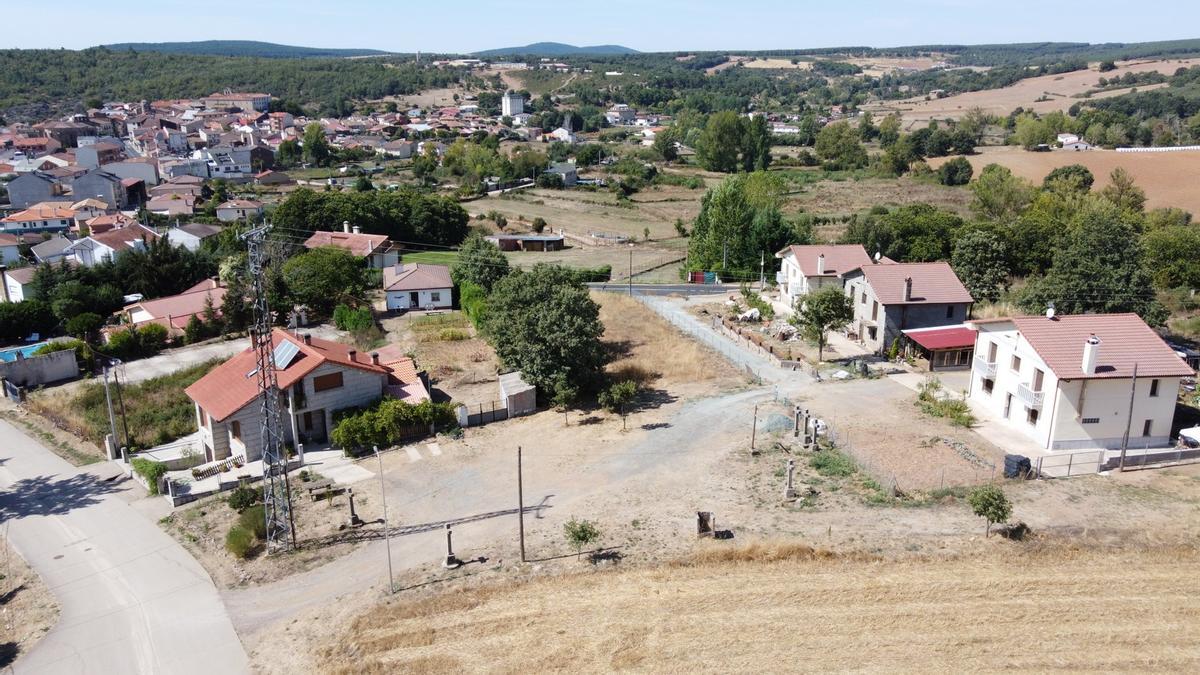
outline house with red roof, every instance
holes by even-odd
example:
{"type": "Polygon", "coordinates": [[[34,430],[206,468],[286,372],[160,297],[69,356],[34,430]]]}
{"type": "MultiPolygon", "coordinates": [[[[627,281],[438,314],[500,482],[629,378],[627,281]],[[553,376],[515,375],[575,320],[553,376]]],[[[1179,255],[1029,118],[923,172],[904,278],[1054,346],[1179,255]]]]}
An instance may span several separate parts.
{"type": "Polygon", "coordinates": [[[126,316],[128,326],[138,327],[150,323],[157,323],[167,328],[169,337],[181,337],[192,317],[203,320],[210,307],[218,316],[222,307],[226,289],[218,279],[212,278],[203,281],[177,295],[161,297],[151,300],[143,300],[125,307],[122,311],[126,316]]]}
{"type": "MultiPolygon", "coordinates": [[[[281,407],[284,417],[284,440],[288,443],[300,442],[309,448],[327,443],[335,412],[345,409],[369,405],[379,400],[390,382],[391,370],[381,362],[379,355],[360,353],[352,346],[276,329],[272,336],[281,407]]],[[[240,455],[249,463],[262,457],[261,414],[255,350],[248,348],[216,368],[184,390],[194,404],[206,461],[214,461],[240,455]]]]}
{"type": "Polygon", "coordinates": [[[1029,437],[1037,446],[1050,451],[1087,449],[1152,448],[1169,446],[1181,379],[1196,374],[1177,353],[1136,314],[1099,314],[1056,316],[1051,309],[1044,315],[971,321],[967,323],[978,330],[968,397],[974,408],[1029,437]]]}
{"type": "Polygon", "coordinates": [[[845,291],[853,301],[854,317],[850,327],[858,341],[873,352],[881,355],[908,329],[958,325],[967,319],[974,300],[948,263],[941,262],[919,263],[868,264],[842,274],[845,291]]]}
{"type": "Polygon", "coordinates": [[[64,255],[69,256],[85,267],[91,267],[107,260],[115,260],[122,255],[131,251],[146,249],[148,243],[160,237],[155,231],[140,224],[134,224],[128,226],[91,234],[75,241],[63,251],[64,255]]]}
{"type": "Polygon", "coordinates": [[[446,309],[452,307],[452,295],[453,285],[448,266],[414,263],[398,263],[392,266],[384,268],[382,277],[387,309],[403,311],[422,309],[446,309]]]}
{"type": "Polygon", "coordinates": [[[365,261],[370,269],[383,269],[399,262],[401,246],[392,243],[386,235],[363,234],[358,226],[351,226],[348,222],[344,222],[342,232],[326,231],[315,231],[303,244],[309,250],[330,246],[340,248],[365,261]]]}
{"type": "Polygon", "coordinates": [[[781,301],[790,307],[794,307],[797,299],[825,285],[842,285],[842,275],[863,266],[872,264],[872,260],[860,243],[848,245],[792,245],[774,254],[782,263],[776,279],[780,289],[781,301]]]}

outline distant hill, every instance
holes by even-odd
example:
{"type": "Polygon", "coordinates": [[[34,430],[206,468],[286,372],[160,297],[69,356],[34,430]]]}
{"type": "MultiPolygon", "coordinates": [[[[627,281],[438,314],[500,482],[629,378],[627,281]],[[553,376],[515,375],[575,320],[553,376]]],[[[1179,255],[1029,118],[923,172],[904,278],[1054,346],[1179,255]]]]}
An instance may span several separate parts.
{"type": "Polygon", "coordinates": [[[619,45],[601,45],[580,47],[562,43],[550,42],[540,42],[524,46],[494,49],[476,52],[476,56],[488,57],[518,55],[544,56],[548,57],[582,55],[607,55],[636,54],[641,52],[619,45]]]}
{"type": "Polygon", "coordinates": [[[175,54],[277,58],[338,58],[364,56],[384,55],[390,53],[381,50],[365,49],[339,49],[317,48],[283,45],[265,42],[232,40],[227,41],[213,40],[211,41],[147,43],[123,43],[103,45],[107,49],[118,51],[157,52],[175,54]]]}

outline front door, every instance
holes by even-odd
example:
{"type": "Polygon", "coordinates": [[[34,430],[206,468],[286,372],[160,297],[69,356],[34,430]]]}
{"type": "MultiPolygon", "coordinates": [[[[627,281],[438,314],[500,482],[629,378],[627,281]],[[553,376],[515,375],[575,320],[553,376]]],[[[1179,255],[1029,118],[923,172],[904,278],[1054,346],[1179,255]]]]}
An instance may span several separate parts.
{"type": "Polygon", "coordinates": [[[298,414],[298,426],[302,443],[306,445],[317,443],[325,443],[327,439],[325,419],[325,412],[322,408],[321,410],[310,411],[298,414]]]}
{"type": "Polygon", "coordinates": [[[409,309],[419,309],[419,293],[414,291],[415,292],[410,292],[409,309]]]}

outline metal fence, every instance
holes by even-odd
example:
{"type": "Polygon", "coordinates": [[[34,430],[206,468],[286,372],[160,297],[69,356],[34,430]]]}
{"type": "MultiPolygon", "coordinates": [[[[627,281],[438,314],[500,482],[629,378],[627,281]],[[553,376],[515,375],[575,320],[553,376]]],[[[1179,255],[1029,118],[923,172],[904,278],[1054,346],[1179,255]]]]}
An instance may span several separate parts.
{"type": "Polygon", "coordinates": [[[466,419],[468,427],[473,427],[504,420],[508,418],[508,410],[503,401],[490,401],[492,402],[475,404],[467,406],[468,413],[466,419]]]}

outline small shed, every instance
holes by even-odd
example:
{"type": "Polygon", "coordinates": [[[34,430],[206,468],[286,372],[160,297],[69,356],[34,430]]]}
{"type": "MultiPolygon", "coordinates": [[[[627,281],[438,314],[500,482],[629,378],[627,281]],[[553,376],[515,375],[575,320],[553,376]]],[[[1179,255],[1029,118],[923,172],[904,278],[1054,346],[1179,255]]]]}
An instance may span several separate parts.
{"type": "Polygon", "coordinates": [[[923,360],[930,371],[964,370],[970,368],[976,337],[976,331],[964,325],[960,325],[904,330],[903,335],[907,338],[909,354],[915,353],[923,360]]]}
{"type": "Polygon", "coordinates": [[[525,382],[520,371],[499,375],[500,399],[507,409],[509,418],[532,413],[536,410],[536,387],[525,382]]]}

